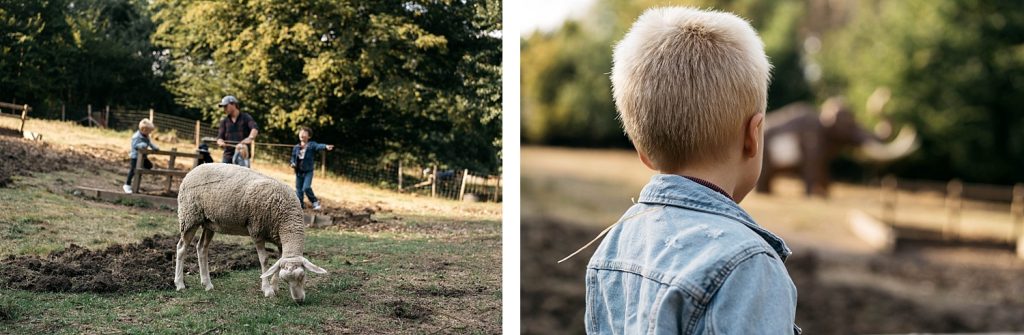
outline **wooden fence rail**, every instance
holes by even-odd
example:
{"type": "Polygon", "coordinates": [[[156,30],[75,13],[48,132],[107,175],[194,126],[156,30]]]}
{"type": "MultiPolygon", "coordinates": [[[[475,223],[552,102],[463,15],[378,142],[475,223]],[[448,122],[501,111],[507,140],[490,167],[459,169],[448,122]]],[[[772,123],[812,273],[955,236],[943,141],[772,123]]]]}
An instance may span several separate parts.
{"type": "MultiPolygon", "coordinates": [[[[21,105],[14,104],[12,103],[0,102],[0,109],[7,108],[5,109],[19,110],[21,111],[20,116],[21,123],[19,129],[19,134],[24,134],[24,127],[27,120],[27,113],[33,109],[27,104],[21,105]]],[[[18,117],[16,116],[10,116],[13,117],[18,117]]],[[[7,114],[3,116],[8,116],[7,114]]]]}
{"type": "Polygon", "coordinates": [[[1023,238],[1024,230],[1024,183],[1018,183],[1012,186],[964,183],[960,180],[954,179],[944,183],[932,181],[909,180],[901,179],[889,175],[882,178],[881,185],[882,219],[890,228],[897,222],[896,215],[898,207],[898,191],[921,192],[931,192],[943,195],[943,208],[946,214],[946,219],[942,227],[942,237],[947,240],[955,240],[961,238],[962,220],[965,200],[972,200],[1003,203],[1009,203],[1011,222],[1008,232],[1009,241],[1017,241],[1023,238]]]}

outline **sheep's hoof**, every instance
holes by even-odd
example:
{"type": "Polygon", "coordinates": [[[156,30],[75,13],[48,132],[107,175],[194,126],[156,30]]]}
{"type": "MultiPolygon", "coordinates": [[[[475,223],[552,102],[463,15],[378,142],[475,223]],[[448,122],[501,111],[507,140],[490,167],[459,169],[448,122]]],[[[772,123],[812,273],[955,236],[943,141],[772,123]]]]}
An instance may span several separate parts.
{"type": "Polygon", "coordinates": [[[272,290],[264,290],[264,293],[265,297],[270,298],[275,296],[276,294],[276,292],[272,290]]]}
{"type": "Polygon", "coordinates": [[[215,287],[211,284],[206,284],[205,286],[205,290],[208,291],[212,290],[215,287]]]}
{"type": "Polygon", "coordinates": [[[176,291],[181,291],[185,289],[186,288],[184,284],[176,284],[176,291]]]}

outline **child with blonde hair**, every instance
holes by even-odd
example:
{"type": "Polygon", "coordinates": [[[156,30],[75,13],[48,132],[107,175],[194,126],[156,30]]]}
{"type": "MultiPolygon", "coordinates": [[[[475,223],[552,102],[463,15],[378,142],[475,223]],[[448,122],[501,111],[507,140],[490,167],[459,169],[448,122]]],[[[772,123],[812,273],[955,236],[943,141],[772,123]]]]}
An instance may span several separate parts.
{"type": "Polygon", "coordinates": [[[761,40],[748,22],[730,13],[683,8],[661,8],[645,11],[615,48],[611,76],[614,101],[624,128],[646,167],[659,171],[642,190],[636,204],[626,211],[618,223],[602,232],[607,235],[589,262],[586,275],[586,331],[592,334],[781,334],[799,332],[794,324],[797,292],[782,261],[791,254],[783,240],[760,226],[738,205],[753,188],[761,170],[766,102],[770,67],[761,40]]]}
{"type": "Polygon", "coordinates": [[[238,143],[232,160],[233,164],[242,166],[250,169],[251,162],[248,147],[245,143],[238,143]]]}
{"type": "Polygon", "coordinates": [[[157,146],[153,144],[149,136],[155,129],[155,125],[148,118],[144,118],[139,122],[138,129],[131,138],[131,144],[129,157],[130,161],[129,171],[127,177],[126,182],[123,186],[123,192],[131,194],[132,190],[131,186],[135,171],[136,166],[139,159],[143,159],[143,169],[151,169],[153,165],[143,153],[140,158],[138,150],[148,148],[154,150],[160,150],[157,146]]]}

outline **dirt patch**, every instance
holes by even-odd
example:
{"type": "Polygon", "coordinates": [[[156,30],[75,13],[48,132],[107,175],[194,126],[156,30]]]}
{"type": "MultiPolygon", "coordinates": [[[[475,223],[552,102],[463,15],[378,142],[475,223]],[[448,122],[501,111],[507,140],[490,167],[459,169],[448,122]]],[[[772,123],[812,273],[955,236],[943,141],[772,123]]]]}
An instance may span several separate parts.
{"type": "Polygon", "coordinates": [[[469,295],[482,294],[487,291],[487,287],[483,286],[478,286],[461,288],[455,287],[428,285],[430,286],[418,286],[406,285],[399,285],[399,290],[414,292],[419,296],[430,297],[456,298],[469,295]]]}
{"type": "MultiPolygon", "coordinates": [[[[10,255],[0,263],[5,270],[0,272],[0,283],[10,288],[34,291],[65,292],[125,292],[151,290],[173,290],[174,252],[178,240],[178,236],[154,235],[134,244],[116,244],[102,250],[93,251],[74,244],[61,251],[55,252],[45,257],[10,255]]],[[[258,260],[251,246],[221,243],[211,242],[210,270],[212,278],[233,270],[259,268],[258,260]]],[[[198,269],[194,249],[190,247],[189,258],[185,263],[187,272],[196,273],[198,269]]]]}
{"type": "Polygon", "coordinates": [[[305,209],[306,214],[315,215],[322,217],[326,216],[330,218],[329,222],[320,222],[323,220],[318,220],[309,226],[316,228],[321,228],[329,226],[339,226],[351,228],[364,226],[379,222],[372,216],[384,209],[380,206],[365,207],[359,208],[352,208],[337,206],[325,206],[320,210],[305,209]]]}
{"type": "MultiPolygon", "coordinates": [[[[1019,318],[1024,312],[1024,283],[1018,279],[1024,276],[1024,264],[1007,251],[975,248],[923,247],[905,245],[892,255],[842,255],[827,253],[801,252],[787,260],[786,265],[798,289],[797,324],[810,334],[945,332],[975,332],[1024,330],[1019,318]]],[[[600,231],[544,219],[536,220],[524,219],[522,224],[521,303],[522,327],[524,333],[535,334],[583,333],[585,292],[584,285],[585,267],[594,250],[594,246],[563,264],[554,263],[595,236],[600,231]]]]}
{"type": "Polygon", "coordinates": [[[432,314],[430,310],[424,307],[401,300],[393,301],[385,303],[385,305],[392,316],[403,319],[416,320],[426,319],[432,314]]]}
{"type": "Polygon", "coordinates": [[[126,165],[125,154],[114,150],[84,146],[68,147],[59,146],[43,142],[33,141],[15,137],[0,136],[0,187],[6,187],[12,184],[12,176],[29,176],[36,172],[47,172],[76,169],[119,171],[117,167],[126,165]]]}

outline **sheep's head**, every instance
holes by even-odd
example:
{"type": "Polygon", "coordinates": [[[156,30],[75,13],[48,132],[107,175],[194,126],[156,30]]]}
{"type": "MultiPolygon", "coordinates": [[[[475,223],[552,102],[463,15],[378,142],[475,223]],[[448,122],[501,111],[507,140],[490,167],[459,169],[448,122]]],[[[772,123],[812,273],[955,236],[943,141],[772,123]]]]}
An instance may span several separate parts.
{"type": "Polygon", "coordinates": [[[261,278],[267,278],[277,274],[279,278],[288,283],[291,296],[294,301],[299,303],[303,302],[305,297],[304,284],[305,275],[306,271],[321,274],[327,274],[326,270],[312,263],[304,257],[290,257],[280,259],[265,272],[261,276],[261,278]]]}

